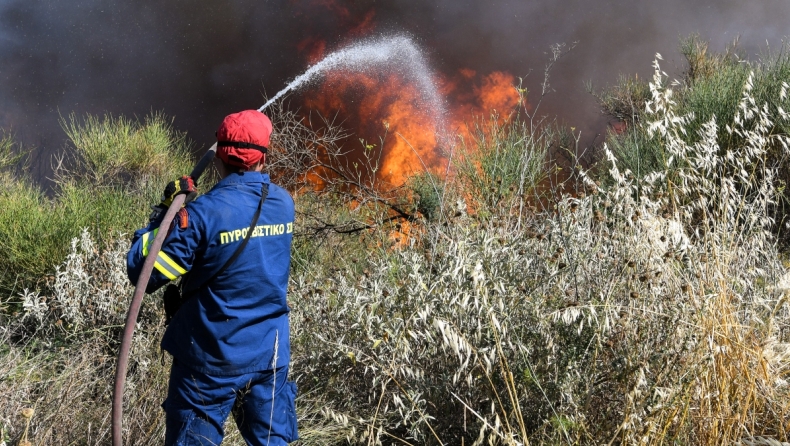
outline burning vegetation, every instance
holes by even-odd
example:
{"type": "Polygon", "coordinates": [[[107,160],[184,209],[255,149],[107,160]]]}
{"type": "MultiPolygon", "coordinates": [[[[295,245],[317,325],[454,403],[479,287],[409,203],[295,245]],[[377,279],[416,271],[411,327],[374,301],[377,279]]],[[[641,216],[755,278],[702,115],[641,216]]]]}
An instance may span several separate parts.
{"type": "Polygon", "coordinates": [[[457,143],[456,137],[471,137],[468,123],[478,117],[486,116],[493,111],[508,114],[517,107],[522,99],[517,90],[515,77],[506,72],[495,72],[480,76],[474,70],[463,69],[451,77],[438,76],[431,80],[437,84],[442,100],[438,107],[425,98],[426,94],[410,77],[400,73],[380,73],[372,74],[347,71],[328,73],[323,81],[307,94],[304,103],[306,109],[328,116],[337,115],[359,139],[360,145],[353,151],[358,156],[375,148],[379,158],[378,177],[392,185],[402,185],[407,178],[423,170],[442,175],[447,171],[450,148],[457,143]]]}

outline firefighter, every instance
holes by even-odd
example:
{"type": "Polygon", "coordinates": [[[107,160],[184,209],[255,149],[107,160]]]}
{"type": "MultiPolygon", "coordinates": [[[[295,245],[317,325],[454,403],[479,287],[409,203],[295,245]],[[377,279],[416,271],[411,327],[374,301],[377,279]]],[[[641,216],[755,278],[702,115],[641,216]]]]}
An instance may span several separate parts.
{"type": "Polygon", "coordinates": [[[217,132],[220,181],[208,192],[193,200],[196,193],[194,182],[187,175],[166,186],[162,203],[155,208],[148,226],[136,232],[126,260],[129,280],[136,282],[164,212],[177,194],[188,194],[187,203],[177,214],[157,258],[147,289],[149,293],[180,277],[180,286],[169,285],[164,294],[169,322],[160,346],[173,356],[167,397],[162,405],[166,415],[166,445],[218,445],[223,440],[225,419],[232,413],[241,434],[249,445],[283,445],[298,439],[294,401],[296,394],[295,383],[287,381],[290,356],[289,329],[289,308],[286,301],[295,204],[287,191],[270,182],[269,175],[262,173],[273,126],[267,116],[253,109],[226,116],[217,132]]]}

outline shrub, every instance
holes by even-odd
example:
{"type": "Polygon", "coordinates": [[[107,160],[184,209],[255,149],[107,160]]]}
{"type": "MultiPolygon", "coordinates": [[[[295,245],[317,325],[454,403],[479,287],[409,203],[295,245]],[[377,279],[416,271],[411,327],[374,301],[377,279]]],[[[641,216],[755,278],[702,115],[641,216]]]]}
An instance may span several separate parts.
{"type": "Polygon", "coordinates": [[[27,154],[25,151],[20,150],[14,140],[12,135],[4,132],[0,135],[0,172],[19,165],[20,162],[24,160],[27,154]]]}
{"type": "Polygon", "coordinates": [[[459,185],[474,209],[481,212],[484,216],[493,213],[510,213],[514,208],[523,208],[526,197],[534,197],[538,184],[547,177],[546,166],[549,150],[556,141],[561,132],[549,125],[535,127],[531,120],[515,115],[501,122],[499,116],[492,115],[487,122],[479,122],[474,127],[470,141],[462,141],[460,153],[455,164],[459,185]]]}
{"type": "Polygon", "coordinates": [[[113,238],[108,249],[99,250],[87,230],[83,229],[79,238],[72,239],[70,252],[63,265],[56,267],[53,278],[46,288],[45,295],[41,296],[41,290],[25,290],[22,296],[22,304],[25,314],[24,318],[37,328],[46,330],[57,326],[61,332],[73,332],[89,327],[117,326],[124,323],[126,310],[124,304],[133,291],[126,274],[126,254],[128,250],[128,241],[119,236],[113,238]]]}
{"type": "Polygon", "coordinates": [[[417,174],[409,178],[409,187],[415,196],[414,198],[417,210],[426,219],[430,221],[436,220],[441,213],[443,206],[443,202],[445,192],[444,181],[437,175],[430,172],[417,174]]]}
{"type": "Polygon", "coordinates": [[[122,117],[107,115],[101,118],[87,114],[82,120],[72,114],[67,120],[63,120],[62,125],[74,149],[75,167],[62,169],[58,172],[62,181],[78,181],[96,185],[124,185],[148,179],[168,178],[186,173],[191,170],[193,162],[185,135],[174,131],[164,115],[154,112],[141,122],[122,117]]]}
{"type": "MultiPolygon", "coordinates": [[[[682,136],[687,143],[691,142],[710,120],[714,118],[720,122],[732,122],[736,115],[741,97],[741,88],[753,72],[751,97],[758,103],[767,105],[773,115],[779,115],[778,100],[783,83],[790,82],[790,53],[785,45],[778,52],[763,54],[758,61],[746,61],[738,54],[736,46],[729,47],[723,54],[715,54],[708,51],[708,44],[695,35],[681,41],[680,49],[688,65],[673,99],[677,104],[677,115],[689,117],[684,127],[686,133],[682,136]]],[[[642,126],[635,125],[645,118],[646,103],[649,99],[649,81],[622,77],[616,86],[596,95],[604,113],[627,123],[627,131],[621,134],[609,134],[609,146],[615,145],[620,156],[622,169],[636,172],[641,168],[636,164],[642,156],[652,160],[666,160],[662,152],[662,146],[645,139],[642,126]]],[[[718,145],[722,151],[744,144],[744,139],[736,135],[728,134],[722,126],[718,131],[718,145]]],[[[777,122],[770,130],[770,134],[787,134],[790,128],[785,122],[777,122]]],[[[783,159],[779,147],[772,147],[771,162],[778,162],[783,159]]],[[[656,168],[652,163],[646,163],[647,169],[656,168]]],[[[642,172],[649,173],[642,165],[642,172]]]]}
{"type": "MultiPolygon", "coordinates": [[[[185,138],[173,130],[161,115],[153,114],[141,122],[108,116],[101,119],[88,115],[82,122],[73,116],[63,124],[72,144],[72,151],[59,157],[56,168],[54,197],[46,195],[26,177],[0,173],[0,208],[5,210],[0,216],[0,266],[0,289],[10,294],[23,288],[36,288],[43,277],[52,273],[54,267],[66,257],[70,240],[79,235],[80,228],[89,227],[100,246],[104,238],[115,231],[128,232],[142,225],[149,212],[150,204],[156,203],[167,181],[190,171],[192,161],[185,138]]],[[[11,143],[0,143],[0,160],[5,149],[11,143]]]]}
{"type": "MultiPolygon", "coordinates": [[[[18,295],[22,303],[22,315],[9,319],[8,314],[0,314],[0,390],[3,408],[0,412],[0,430],[8,436],[0,441],[18,441],[24,428],[24,418],[18,415],[23,408],[35,408],[27,436],[37,444],[107,444],[110,438],[109,411],[115,365],[121,330],[132,290],[127,278],[125,257],[129,242],[118,234],[106,234],[105,248],[100,249],[88,231],[84,229],[72,240],[66,260],[57,267],[51,280],[36,290],[25,290],[18,295]]],[[[166,394],[167,369],[159,357],[158,342],[163,332],[163,318],[157,296],[146,296],[133,344],[125,410],[125,429],[131,444],[151,444],[163,435],[164,422],[158,406],[162,395],[166,394]]]]}
{"type": "Polygon", "coordinates": [[[39,189],[28,181],[17,179],[7,174],[0,174],[0,181],[2,185],[0,192],[0,206],[4,210],[0,215],[0,267],[2,271],[2,288],[6,293],[29,286],[49,272],[65,255],[70,234],[74,230],[64,223],[65,216],[60,211],[39,189]]]}
{"type": "MultiPolygon", "coordinates": [[[[710,53],[707,44],[695,35],[681,41],[681,51],[687,62],[687,67],[671,101],[676,102],[677,116],[684,118],[683,133],[679,135],[687,145],[692,143],[700,132],[707,131],[709,121],[732,122],[741,116],[741,87],[748,82],[750,86],[750,99],[770,111],[771,116],[780,117],[784,114],[782,93],[790,82],[790,54],[788,46],[784,45],[777,51],[764,53],[757,61],[744,60],[734,45],[721,54],[710,53]]],[[[676,167],[687,167],[678,164],[679,158],[672,158],[661,141],[649,137],[644,126],[639,124],[646,118],[648,107],[634,108],[632,115],[612,113],[633,104],[645,101],[644,89],[649,86],[646,80],[638,81],[639,87],[629,80],[598,96],[604,112],[625,121],[627,129],[621,134],[610,133],[607,138],[608,145],[619,161],[622,169],[640,175],[665,170],[671,181],[677,181],[672,170],[676,167]]],[[[759,162],[777,166],[772,179],[780,192],[777,202],[771,206],[775,223],[772,230],[777,234],[784,251],[790,244],[790,235],[787,231],[788,217],[786,186],[790,181],[790,166],[787,162],[786,149],[776,138],[759,162]]],[[[722,153],[748,144],[744,136],[728,131],[725,126],[716,126],[717,150],[722,153]]],[[[784,119],[773,119],[768,126],[768,135],[790,135],[790,127],[784,119]]],[[[605,162],[599,172],[606,177],[605,162]]]]}
{"type": "Polygon", "coordinates": [[[629,125],[633,125],[639,122],[646,104],[650,97],[650,92],[649,87],[646,82],[639,80],[638,75],[633,78],[625,76],[620,76],[617,83],[612,87],[599,93],[594,91],[591,84],[588,85],[589,92],[595,96],[598,101],[603,113],[629,125]]]}

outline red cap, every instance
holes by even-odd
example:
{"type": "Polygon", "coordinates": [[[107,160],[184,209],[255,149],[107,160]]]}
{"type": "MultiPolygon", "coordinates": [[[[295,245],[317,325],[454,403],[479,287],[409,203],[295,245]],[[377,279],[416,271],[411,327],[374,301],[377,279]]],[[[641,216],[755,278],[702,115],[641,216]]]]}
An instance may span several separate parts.
{"type": "Polygon", "coordinates": [[[272,123],[266,115],[256,110],[246,110],[241,112],[228,115],[221,124],[216,134],[218,143],[217,156],[228,165],[249,169],[261,160],[265,161],[265,151],[269,146],[272,129],[272,123]],[[223,145],[222,142],[233,143],[233,145],[223,145]]]}

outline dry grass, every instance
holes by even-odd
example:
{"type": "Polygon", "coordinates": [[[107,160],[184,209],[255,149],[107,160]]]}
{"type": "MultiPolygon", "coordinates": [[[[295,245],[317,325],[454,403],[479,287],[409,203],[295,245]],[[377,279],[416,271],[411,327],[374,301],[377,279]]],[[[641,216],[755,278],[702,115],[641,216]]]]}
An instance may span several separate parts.
{"type": "MultiPolygon", "coordinates": [[[[22,408],[35,409],[27,435],[36,444],[109,444],[109,412],[115,356],[109,345],[101,345],[97,336],[90,341],[61,348],[41,348],[33,346],[13,347],[4,353],[0,368],[2,379],[0,389],[4,402],[2,422],[12,441],[19,438],[19,428],[24,426],[22,408]]],[[[157,402],[166,391],[166,372],[161,365],[151,362],[146,366],[136,363],[137,371],[129,383],[128,419],[134,420],[132,424],[125,426],[128,434],[136,439],[129,444],[151,444],[157,442],[163,433],[163,422],[157,402]]],[[[156,349],[155,334],[149,339],[139,338],[144,348],[156,349]]],[[[154,359],[148,354],[137,359],[154,359]]]]}

